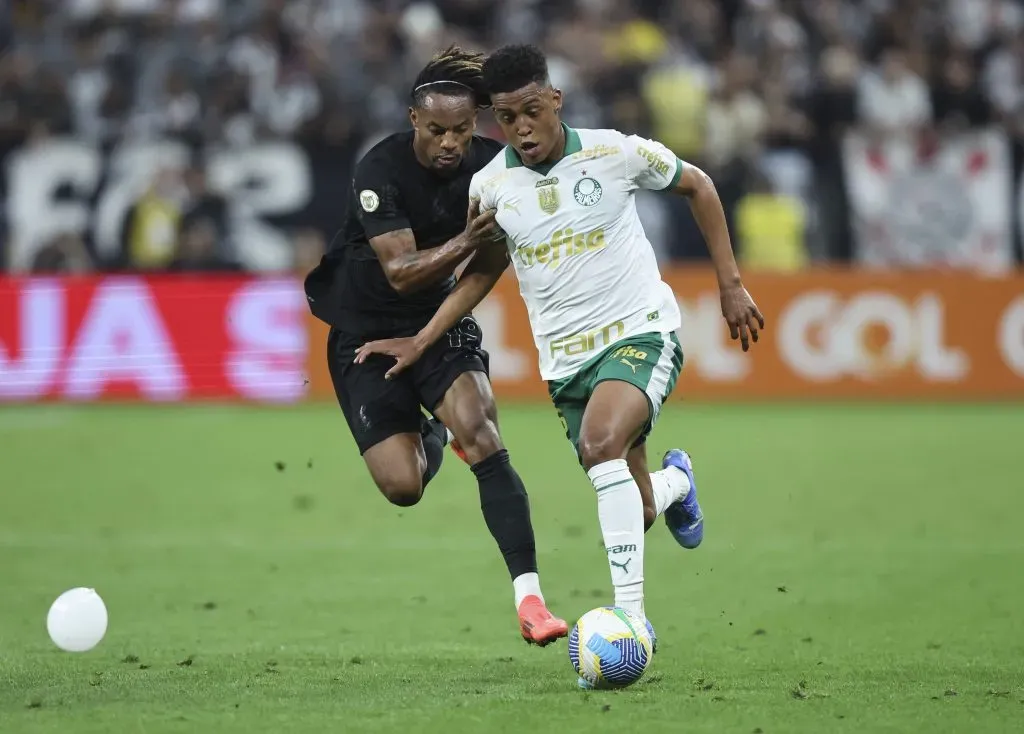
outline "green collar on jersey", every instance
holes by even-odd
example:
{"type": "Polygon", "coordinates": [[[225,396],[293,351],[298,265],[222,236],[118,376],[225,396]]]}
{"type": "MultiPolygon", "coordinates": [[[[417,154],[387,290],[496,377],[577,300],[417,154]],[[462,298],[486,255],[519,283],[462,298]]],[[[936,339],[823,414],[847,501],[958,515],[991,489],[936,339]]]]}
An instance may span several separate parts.
{"type": "MultiPolygon", "coordinates": [[[[526,167],[543,175],[547,174],[561,159],[552,163],[546,163],[536,166],[526,166],[513,146],[507,145],[505,150],[506,154],[506,168],[526,167]]],[[[578,132],[565,123],[560,122],[565,134],[565,146],[562,158],[582,151],[582,146],[578,132]]]]}

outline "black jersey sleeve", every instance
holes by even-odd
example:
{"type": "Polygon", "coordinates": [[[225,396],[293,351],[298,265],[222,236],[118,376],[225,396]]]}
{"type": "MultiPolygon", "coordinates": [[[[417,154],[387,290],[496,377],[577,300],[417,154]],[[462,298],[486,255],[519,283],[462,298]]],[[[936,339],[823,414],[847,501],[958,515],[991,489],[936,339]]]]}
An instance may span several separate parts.
{"type": "Polygon", "coordinates": [[[393,177],[393,167],[379,157],[368,155],[361,160],[356,168],[353,184],[356,200],[356,215],[368,239],[398,230],[411,227],[402,199],[401,191],[393,177]]]}

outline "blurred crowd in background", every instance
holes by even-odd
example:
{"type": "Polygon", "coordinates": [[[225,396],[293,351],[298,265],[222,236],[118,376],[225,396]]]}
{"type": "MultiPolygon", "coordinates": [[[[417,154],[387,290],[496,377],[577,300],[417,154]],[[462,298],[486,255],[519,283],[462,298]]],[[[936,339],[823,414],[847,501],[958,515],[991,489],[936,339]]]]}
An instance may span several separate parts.
{"type": "MultiPolygon", "coordinates": [[[[382,136],[407,127],[410,82],[430,55],[451,42],[484,51],[509,42],[537,42],[549,55],[552,82],[566,93],[564,118],[576,127],[611,127],[656,138],[712,174],[726,206],[737,248],[748,266],[792,271],[813,262],[858,259],[842,145],[843,135],[857,127],[873,140],[907,140],[918,146],[972,129],[994,129],[1005,137],[1014,184],[1024,145],[1024,6],[1015,0],[301,0],[2,0],[4,53],[0,65],[0,155],[4,156],[0,259],[12,271],[161,270],[306,270],[314,264],[338,228],[354,161],[382,136]],[[305,157],[297,164],[269,144],[280,140],[305,157]],[[128,155],[125,151],[158,149],[175,155],[128,155]]],[[[663,260],[693,260],[707,256],[685,201],[647,193],[639,201],[646,229],[663,260]]],[[[1015,259],[1020,260],[1017,200],[1009,205],[1015,259]]],[[[500,137],[488,111],[481,112],[480,133],[500,137]]]]}

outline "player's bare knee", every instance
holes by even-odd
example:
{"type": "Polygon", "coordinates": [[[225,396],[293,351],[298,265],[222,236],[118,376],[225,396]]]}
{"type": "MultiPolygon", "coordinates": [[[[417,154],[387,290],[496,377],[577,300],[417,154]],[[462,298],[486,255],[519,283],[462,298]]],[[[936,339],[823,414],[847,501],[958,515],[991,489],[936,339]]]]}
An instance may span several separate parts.
{"type": "Polygon", "coordinates": [[[606,462],[624,458],[625,450],[620,441],[616,440],[610,433],[600,433],[592,435],[586,434],[580,437],[579,448],[583,468],[588,471],[593,467],[606,462]]]}
{"type": "Polygon", "coordinates": [[[401,507],[410,507],[415,505],[419,502],[423,495],[422,487],[414,489],[406,487],[382,487],[381,492],[391,504],[401,507]]]}
{"type": "Polygon", "coordinates": [[[402,507],[409,507],[418,503],[423,495],[422,477],[410,478],[391,477],[383,480],[378,480],[377,485],[381,493],[391,504],[402,507]]]}

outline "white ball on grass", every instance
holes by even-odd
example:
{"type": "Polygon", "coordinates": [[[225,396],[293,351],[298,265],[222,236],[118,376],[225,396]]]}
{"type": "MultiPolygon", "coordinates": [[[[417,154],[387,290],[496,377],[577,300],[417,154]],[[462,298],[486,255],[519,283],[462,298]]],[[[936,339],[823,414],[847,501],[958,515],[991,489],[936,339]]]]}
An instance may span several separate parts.
{"type": "Polygon", "coordinates": [[[78,587],[68,590],[59,596],[50,607],[47,617],[47,629],[51,639],[57,647],[68,652],[85,652],[94,648],[104,637],[108,622],[108,615],[106,607],[102,599],[94,589],[78,587]]]}

